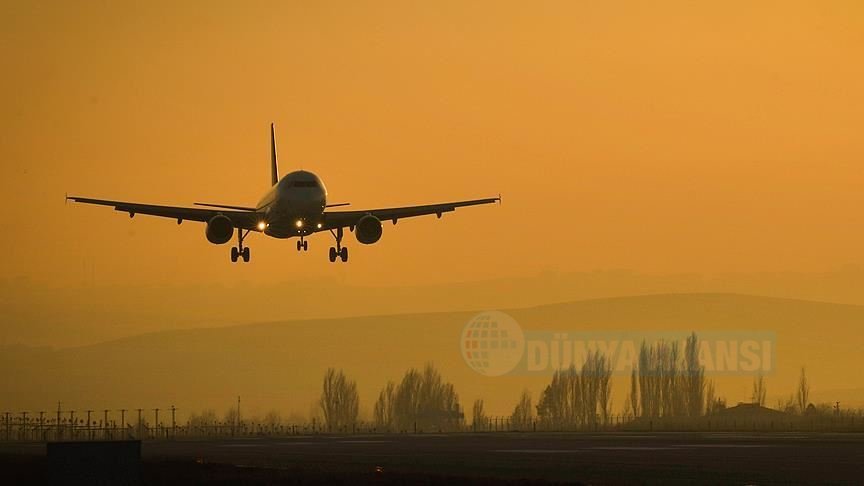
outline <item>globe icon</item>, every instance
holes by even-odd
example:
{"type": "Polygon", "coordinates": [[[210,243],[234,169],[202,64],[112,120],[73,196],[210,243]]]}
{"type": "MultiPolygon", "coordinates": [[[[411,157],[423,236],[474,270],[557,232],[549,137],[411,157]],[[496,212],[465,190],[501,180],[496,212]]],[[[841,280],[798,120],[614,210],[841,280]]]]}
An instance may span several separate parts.
{"type": "Polygon", "coordinates": [[[486,376],[499,376],[509,373],[518,365],[522,358],[524,351],[524,335],[521,328],[515,319],[505,313],[498,311],[488,311],[476,315],[467,322],[462,331],[460,342],[460,351],[467,365],[475,371],[486,376]]]}

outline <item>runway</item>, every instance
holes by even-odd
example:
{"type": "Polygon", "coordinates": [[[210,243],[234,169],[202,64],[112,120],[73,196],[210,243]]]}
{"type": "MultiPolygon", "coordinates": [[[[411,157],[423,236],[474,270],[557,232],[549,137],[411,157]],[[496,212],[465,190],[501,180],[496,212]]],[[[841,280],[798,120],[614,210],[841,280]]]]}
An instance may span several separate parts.
{"type": "MultiPolygon", "coordinates": [[[[298,474],[307,480],[321,474],[337,482],[354,478],[371,478],[377,466],[383,470],[378,478],[449,478],[472,482],[488,479],[609,484],[640,482],[685,484],[696,481],[734,484],[811,483],[860,483],[864,469],[864,434],[825,434],[665,433],[541,434],[500,433],[492,434],[327,436],[303,436],[287,438],[262,438],[210,441],[153,441],[143,443],[142,453],[148,468],[170,463],[225,464],[251,469],[265,468],[285,471],[286,476],[298,474]]],[[[38,455],[41,445],[0,445],[1,453],[20,452],[38,455]]]]}

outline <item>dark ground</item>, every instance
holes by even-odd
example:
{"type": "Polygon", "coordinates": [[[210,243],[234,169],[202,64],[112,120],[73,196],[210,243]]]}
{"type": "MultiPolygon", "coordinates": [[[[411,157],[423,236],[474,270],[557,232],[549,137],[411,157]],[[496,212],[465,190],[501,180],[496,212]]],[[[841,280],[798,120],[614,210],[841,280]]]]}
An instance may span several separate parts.
{"type": "MultiPolygon", "coordinates": [[[[432,435],[315,436],[208,441],[144,442],[142,449],[143,458],[142,477],[146,484],[378,484],[485,484],[492,482],[508,484],[587,483],[594,484],[671,483],[764,484],[787,483],[864,483],[864,434],[640,433],[568,434],[516,434],[432,435]],[[384,469],[380,474],[375,472],[376,465],[384,469]]],[[[0,444],[0,464],[6,484],[35,483],[45,479],[45,444],[0,444]]]]}

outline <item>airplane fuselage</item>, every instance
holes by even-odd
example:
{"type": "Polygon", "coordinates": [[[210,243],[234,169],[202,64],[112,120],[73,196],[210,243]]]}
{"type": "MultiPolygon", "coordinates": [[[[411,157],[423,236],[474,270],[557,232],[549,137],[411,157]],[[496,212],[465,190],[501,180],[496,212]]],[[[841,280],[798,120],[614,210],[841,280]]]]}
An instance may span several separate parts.
{"type": "Polygon", "coordinates": [[[319,177],[309,171],[295,171],[286,175],[279,180],[258,203],[257,210],[263,214],[263,221],[267,225],[263,232],[269,236],[277,238],[288,238],[312,234],[323,220],[327,194],[326,188],[319,177]]]}

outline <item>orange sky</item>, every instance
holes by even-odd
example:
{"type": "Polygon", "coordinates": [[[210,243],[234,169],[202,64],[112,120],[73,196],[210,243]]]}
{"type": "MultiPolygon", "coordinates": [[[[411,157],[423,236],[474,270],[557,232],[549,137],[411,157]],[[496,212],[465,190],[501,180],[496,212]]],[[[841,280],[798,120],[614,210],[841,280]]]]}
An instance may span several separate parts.
{"type": "Polygon", "coordinates": [[[463,281],[561,271],[624,268],[645,272],[815,271],[864,262],[864,136],[864,5],[860,2],[461,2],[285,2],[199,3],[5,2],[0,6],[1,109],[0,114],[0,215],[5,224],[3,279],[20,277],[57,284],[80,284],[82,269],[93,268],[99,283],[275,282],[317,278],[372,284],[463,281]],[[351,263],[337,266],[327,262],[328,235],[313,237],[307,254],[297,254],[292,243],[252,236],[253,263],[231,265],[228,247],[208,244],[201,224],[123,215],[104,208],[63,204],[63,193],[168,204],[202,201],[247,205],[256,202],[269,181],[267,125],[277,123],[282,171],[300,167],[317,172],[328,186],[331,200],[360,207],[422,203],[504,194],[503,206],[464,209],[442,219],[422,218],[386,226],[380,244],[362,248],[351,236],[351,263]]]}

